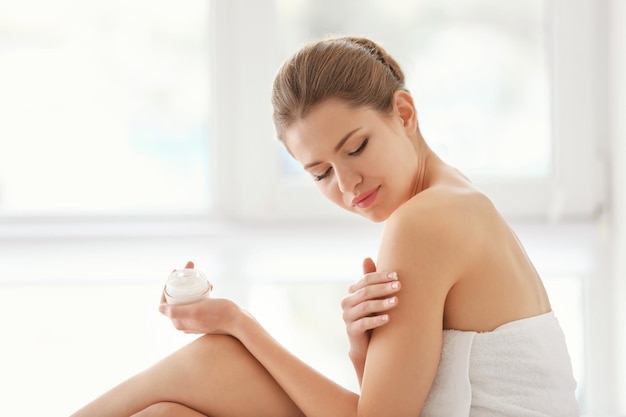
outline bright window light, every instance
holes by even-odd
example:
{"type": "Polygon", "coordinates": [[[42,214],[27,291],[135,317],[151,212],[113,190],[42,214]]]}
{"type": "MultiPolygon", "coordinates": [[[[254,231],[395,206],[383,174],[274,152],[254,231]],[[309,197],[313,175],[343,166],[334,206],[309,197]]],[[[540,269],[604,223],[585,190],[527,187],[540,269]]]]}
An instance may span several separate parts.
{"type": "Polygon", "coordinates": [[[197,0],[178,2],[170,0],[128,2],[104,0],[84,2],[69,0],[50,2],[39,0],[19,0],[0,3],[0,135],[0,214],[131,214],[206,210],[211,204],[209,181],[209,77],[208,2],[197,0]]]}

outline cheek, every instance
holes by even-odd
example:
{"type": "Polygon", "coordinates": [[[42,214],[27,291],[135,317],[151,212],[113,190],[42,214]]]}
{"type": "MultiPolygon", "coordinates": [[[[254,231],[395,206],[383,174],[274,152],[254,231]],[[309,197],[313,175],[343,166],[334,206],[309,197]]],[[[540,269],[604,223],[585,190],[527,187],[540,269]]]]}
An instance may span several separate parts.
{"type": "Polygon", "coordinates": [[[316,186],[323,196],[329,200],[339,205],[343,205],[343,198],[341,193],[333,180],[323,183],[316,186]]]}
{"type": "Polygon", "coordinates": [[[414,148],[407,146],[398,149],[391,157],[393,163],[392,164],[393,167],[398,170],[407,170],[411,171],[417,168],[418,160],[417,156],[415,152],[414,148]]]}
{"type": "Polygon", "coordinates": [[[382,178],[395,175],[399,169],[399,165],[404,165],[404,161],[406,157],[405,154],[390,152],[381,152],[376,154],[368,155],[368,158],[362,161],[363,162],[364,172],[369,176],[377,178],[382,178]]]}
{"type": "Polygon", "coordinates": [[[323,196],[330,200],[334,200],[336,197],[336,193],[333,188],[335,188],[331,182],[327,180],[321,184],[318,184],[317,188],[320,191],[323,196]]]}

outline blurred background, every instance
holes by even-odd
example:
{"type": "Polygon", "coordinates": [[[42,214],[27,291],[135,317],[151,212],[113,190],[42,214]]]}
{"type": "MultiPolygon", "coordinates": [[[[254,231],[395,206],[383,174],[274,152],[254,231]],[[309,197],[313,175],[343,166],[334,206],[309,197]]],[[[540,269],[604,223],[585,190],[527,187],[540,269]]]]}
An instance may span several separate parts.
{"type": "Polygon", "coordinates": [[[309,177],[291,160],[274,137],[269,99],[273,77],[282,60],[304,43],[328,35],[369,35],[401,63],[417,105],[422,134],[438,154],[464,172],[490,196],[517,232],[544,279],[556,314],[564,327],[578,385],[582,415],[606,416],[626,413],[626,217],[626,0],[348,0],[184,0],[91,0],[0,0],[0,328],[0,387],[4,412],[10,416],[67,415],[99,394],[195,338],[178,333],[156,309],[167,273],[192,259],[212,279],[216,296],[231,297],[250,310],[279,340],[331,378],[353,390],[358,387],[349,362],[339,303],[349,284],[360,277],[362,257],[375,257],[381,227],[344,213],[319,196],[309,177]]]}

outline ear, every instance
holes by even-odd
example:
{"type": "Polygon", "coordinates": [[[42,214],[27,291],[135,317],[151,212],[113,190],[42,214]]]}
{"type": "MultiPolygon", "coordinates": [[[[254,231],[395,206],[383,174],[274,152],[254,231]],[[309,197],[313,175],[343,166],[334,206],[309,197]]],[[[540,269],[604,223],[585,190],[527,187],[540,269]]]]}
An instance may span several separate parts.
{"type": "Polygon", "coordinates": [[[417,114],[413,99],[410,93],[404,90],[399,90],[394,93],[393,102],[394,100],[394,112],[401,120],[405,131],[410,134],[414,134],[417,129],[417,114]]]}

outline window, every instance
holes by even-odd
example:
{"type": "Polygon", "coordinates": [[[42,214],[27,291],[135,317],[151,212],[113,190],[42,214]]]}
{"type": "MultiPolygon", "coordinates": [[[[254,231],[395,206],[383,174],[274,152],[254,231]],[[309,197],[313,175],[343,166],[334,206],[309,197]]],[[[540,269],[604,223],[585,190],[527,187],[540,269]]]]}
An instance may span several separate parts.
{"type": "Polygon", "coordinates": [[[3,47],[0,51],[0,112],[0,215],[85,215],[210,214],[219,219],[354,219],[325,201],[275,140],[269,100],[272,79],[281,61],[302,43],[335,32],[368,35],[380,41],[403,65],[418,105],[421,128],[434,150],[465,172],[490,195],[504,214],[517,219],[591,215],[602,197],[594,184],[596,120],[594,48],[590,16],[581,4],[557,0],[459,2],[454,0],[413,2],[398,0],[383,2],[279,0],[212,2],[197,0],[180,4],[167,0],[128,3],[99,1],[85,4],[64,0],[53,5],[37,0],[3,2],[0,11],[3,47]]]}
{"type": "Polygon", "coordinates": [[[200,0],[179,2],[169,0],[124,2],[96,1],[91,2],[27,0],[1,2],[0,7],[0,111],[0,215],[109,215],[206,211],[211,205],[209,138],[210,127],[209,90],[209,3],[200,0]]]}

